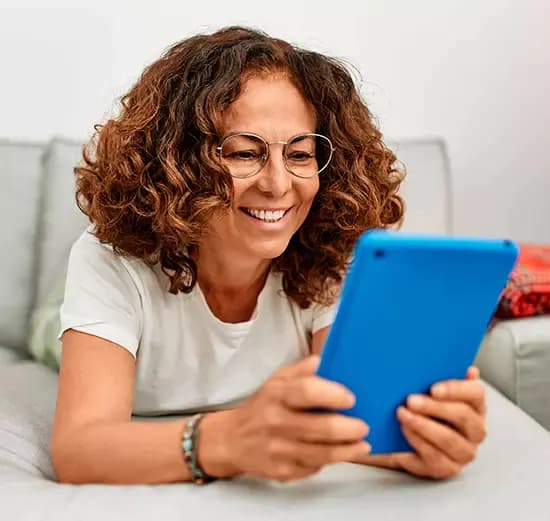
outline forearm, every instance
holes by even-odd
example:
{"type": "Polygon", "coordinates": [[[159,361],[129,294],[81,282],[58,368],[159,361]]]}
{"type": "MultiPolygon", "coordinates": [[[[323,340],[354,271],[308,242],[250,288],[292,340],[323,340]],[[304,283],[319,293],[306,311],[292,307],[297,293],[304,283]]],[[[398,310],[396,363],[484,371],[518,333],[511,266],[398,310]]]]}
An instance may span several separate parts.
{"type": "MultiPolygon", "coordinates": [[[[76,483],[143,484],[150,484],[189,481],[191,478],[183,458],[181,447],[181,439],[185,420],[158,423],[140,422],[108,423],[101,423],[85,426],[73,432],[63,440],[54,440],[52,444],[52,458],[59,482],[76,483]]],[[[201,465],[214,469],[226,477],[231,474],[223,447],[217,441],[217,437],[213,429],[219,429],[219,422],[223,420],[223,413],[212,413],[211,423],[204,421],[201,427],[200,452],[201,465]]]]}

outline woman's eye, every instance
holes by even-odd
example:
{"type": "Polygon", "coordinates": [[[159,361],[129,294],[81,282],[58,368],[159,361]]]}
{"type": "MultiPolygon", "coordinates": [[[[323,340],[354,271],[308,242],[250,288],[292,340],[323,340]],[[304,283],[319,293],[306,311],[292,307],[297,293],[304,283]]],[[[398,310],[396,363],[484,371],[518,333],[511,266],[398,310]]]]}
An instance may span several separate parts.
{"type": "Polygon", "coordinates": [[[306,161],[310,160],[314,157],[312,154],[305,152],[295,152],[291,154],[290,154],[289,158],[293,161],[306,161]]]}
{"type": "Polygon", "coordinates": [[[252,151],[239,151],[232,153],[230,157],[233,159],[240,160],[254,160],[260,157],[259,154],[252,151]]]}

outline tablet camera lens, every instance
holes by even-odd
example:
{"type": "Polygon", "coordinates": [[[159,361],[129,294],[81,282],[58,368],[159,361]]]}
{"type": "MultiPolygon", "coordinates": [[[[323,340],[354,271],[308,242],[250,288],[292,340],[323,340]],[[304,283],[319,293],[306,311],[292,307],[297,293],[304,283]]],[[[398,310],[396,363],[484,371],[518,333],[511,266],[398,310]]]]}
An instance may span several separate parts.
{"type": "Polygon", "coordinates": [[[375,257],[379,258],[384,257],[385,253],[384,250],[380,249],[376,249],[374,253],[375,257]]]}

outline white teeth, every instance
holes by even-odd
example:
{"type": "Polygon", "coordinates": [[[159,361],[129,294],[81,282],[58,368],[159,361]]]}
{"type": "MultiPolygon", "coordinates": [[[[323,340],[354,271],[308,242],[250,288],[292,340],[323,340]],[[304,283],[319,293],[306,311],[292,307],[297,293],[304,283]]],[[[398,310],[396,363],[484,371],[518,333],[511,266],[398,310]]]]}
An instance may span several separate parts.
{"type": "Polygon", "coordinates": [[[254,217],[258,219],[262,220],[266,222],[276,222],[280,220],[285,215],[286,211],[284,210],[278,210],[274,211],[266,210],[258,210],[245,208],[245,211],[254,217]]]}

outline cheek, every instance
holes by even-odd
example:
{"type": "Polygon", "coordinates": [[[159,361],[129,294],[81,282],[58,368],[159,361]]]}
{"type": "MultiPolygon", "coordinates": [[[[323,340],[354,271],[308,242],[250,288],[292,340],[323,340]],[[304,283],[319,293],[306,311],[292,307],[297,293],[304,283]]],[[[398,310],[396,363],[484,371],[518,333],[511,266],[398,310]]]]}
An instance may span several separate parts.
{"type": "Polygon", "coordinates": [[[233,179],[233,193],[232,206],[235,210],[240,206],[240,202],[244,194],[251,189],[254,181],[254,177],[249,179],[233,179]]]}
{"type": "Polygon", "coordinates": [[[254,178],[249,179],[233,179],[233,198],[231,201],[231,208],[234,212],[239,211],[239,207],[243,205],[243,201],[250,200],[247,196],[247,192],[254,190],[253,183],[254,178]]]}
{"type": "Polygon", "coordinates": [[[230,220],[231,218],[228,211],[221,211],[212,216],[208,224],[206,234],[213,236],[222,237],[227,235],[227,232],[230,227],[230,220]]]}
{"type": "Polygon", "coordinates": [[[318,192],[320,184],[318,177],[315,177],[302,184],[299,188],[301,203],[305,206],[310,207],[315,197],[318,192]]]}

